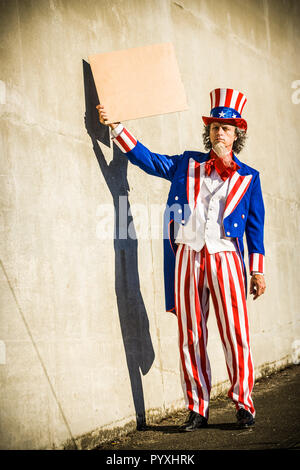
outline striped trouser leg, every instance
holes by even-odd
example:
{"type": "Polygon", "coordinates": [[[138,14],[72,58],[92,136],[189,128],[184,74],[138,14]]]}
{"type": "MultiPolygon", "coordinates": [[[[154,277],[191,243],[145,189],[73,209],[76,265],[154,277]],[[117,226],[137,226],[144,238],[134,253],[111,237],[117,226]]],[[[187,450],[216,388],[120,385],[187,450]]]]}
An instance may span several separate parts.
{"type": "Polygon", "coordinates": [[[188,408],[208,418],[208,410],[211,381],[209,360],[207,354],[207,325],[209,292],[211,293],[219,330],[225,355],[226,363],[231,386],[228,395],[234,402],[237,408],[243,407],[255,415],[251,394],[253,386],[253,367],[249,342],[249,330],[242,267],[238,254],[234,252],[223,252],[210,255],[205,247],[198,253],[179,244],[176,257],[175,288],[176,311],[179,329],[179,345],[182,383],[186,402],[188,408]]]}
{"type": "Polygon", "coordinates": [[[249,326],[246,302],[246,295],[243,274],[243,269],[240,257],[237,252],[222,252],[210,255],[206,249],[206,260],[208,284],[211,294],[223,347],[229,377],[231,385],[228,395],[233,401],[237,408],[244,408],[255,416],[255,411],[251,397],[254,381],[254,370],[250,348],[249,331],[249,326]]]}
{"type": "Polygon", "coordinates": [[[187,408],[196,412],[207,418],[211,383],[210,365],[207,353],[207,321],[209,310],[209,299],[208,290],[206,286],[205,262],[204,249],[200,252],[196,252],[188,248],[183,245],[179,245],[176,256],[175,281],[175,291],[176,311],[178,322],[179,343],[181,379],[187,408]]]}

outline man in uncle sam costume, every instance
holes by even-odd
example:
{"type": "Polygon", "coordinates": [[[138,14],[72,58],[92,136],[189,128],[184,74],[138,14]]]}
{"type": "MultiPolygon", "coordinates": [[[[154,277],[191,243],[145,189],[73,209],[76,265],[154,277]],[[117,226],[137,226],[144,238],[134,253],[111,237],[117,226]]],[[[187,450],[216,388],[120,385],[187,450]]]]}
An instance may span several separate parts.
{"type": "MultiPolygon", "coordinates": [[[[232,89],[218,88],[210,92],[211,108],[210,117],[203,116],[205,127],[203,138],[207,153],[187,151],[180,155],[167,156],[151,152],[141,143],[120,123],[110,124],[113,140],[130,161],[149,174],[167,179],[171,182],[171,186],[164,217],[164,270],[166,309],[176,315],[178,320],[182,386],[187,407],[190,411],[188,419],[181,427],[182,431],[190,431],[207,426],[211,385],[210,363],[207,353],[207,324],[210,294],[213,303],[231,385],[228,395],[236,406],[237,426],[248,427],[255,423],[255,410],[251,396],[254,382],[254,370],[249,340],[249,327],[246,302],[247,283],[244,256],[243,235],[246,234],[249,257],[250,283],[250,293],[256,298],[265,292],[264,271],[264,207],[259,176],[259,172],[239,160],[236,155],[244,145],[248,125],[241,115],[246,99],[243,93],[232,89]]],[[[109,119],[103,106],[98,106],[100,122],[104,123],[109,119]]]]}

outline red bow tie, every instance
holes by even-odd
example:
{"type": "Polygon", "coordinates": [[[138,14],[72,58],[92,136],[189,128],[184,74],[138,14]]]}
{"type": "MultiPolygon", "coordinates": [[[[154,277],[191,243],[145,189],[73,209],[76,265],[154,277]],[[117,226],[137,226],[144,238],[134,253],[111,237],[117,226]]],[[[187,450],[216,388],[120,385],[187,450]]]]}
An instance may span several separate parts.
{"type": "Polygon", "coordinates": [[[231,177],[234,172],[238,169],[240,168],[234,160],[232,160],[230,166],[228,167],[225,166],[221,158],[220,159],[212,149],[210,156],[210,158],[205,164],[205,173],[209,176],[214,168],[224,182],[228,177],[231,177]]]}

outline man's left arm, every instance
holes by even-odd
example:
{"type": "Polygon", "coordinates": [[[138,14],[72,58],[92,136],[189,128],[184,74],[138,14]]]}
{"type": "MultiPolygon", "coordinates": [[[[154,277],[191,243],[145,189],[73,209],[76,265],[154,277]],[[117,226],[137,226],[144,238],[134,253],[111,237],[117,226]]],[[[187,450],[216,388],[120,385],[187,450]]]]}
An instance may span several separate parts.
{"type": "Polygon", "coordinates": [[[266,286],[264,276],[265,253],[264,244],[264,225],[265,213],[261,187],[259,173],[257,173],[254,178],[251,195],[248,217],[245,230],[249,256],[249,268],[251,276],[250,287],[250,294],[254,295],[254,300],[264,293],[266,286]]]}

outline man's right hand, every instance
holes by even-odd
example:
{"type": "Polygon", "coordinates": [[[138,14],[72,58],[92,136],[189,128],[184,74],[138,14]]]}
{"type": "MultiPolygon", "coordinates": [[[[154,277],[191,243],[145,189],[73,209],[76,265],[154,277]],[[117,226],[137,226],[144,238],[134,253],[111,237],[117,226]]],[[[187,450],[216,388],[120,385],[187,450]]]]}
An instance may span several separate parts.
{"type": "Polygon", "coordinates": [[[109,125],[106,121],[110,120],[109,119],[107,114],[103,105],[100,104],[96,106],[96,107],[99,113],[99,120],[101,124],[106,125],[108,125],[112,128],[110,129],[114,129],[120,123],[111,123],[109,125]]]}

